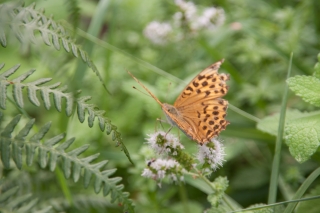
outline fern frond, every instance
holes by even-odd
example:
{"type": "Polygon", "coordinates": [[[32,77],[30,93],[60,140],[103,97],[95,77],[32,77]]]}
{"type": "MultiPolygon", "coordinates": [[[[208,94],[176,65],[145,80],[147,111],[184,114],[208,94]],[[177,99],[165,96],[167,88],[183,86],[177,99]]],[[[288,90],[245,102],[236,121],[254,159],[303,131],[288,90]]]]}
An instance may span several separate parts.
{"type": "Polygon", "coordinates": [[[0,21],[0,41],[2,46],[5,47],[7,43],[6,38],[6,30],[11,29],[14,34],[21,43],[29,43],[29,41],[36,42],[35,34],[38,30],[42,37],[42,39],[45,44],[49,46],[53,45],[55,49],[60,50],[61,46],[65,49],[66,53],[71,51],[74,56],[78,58],[80,54],[80,56],[85,63],[93,70],[99,79],[99,80],[108,93],[110,93],[104,83],[99,71],[94,64],[90,59],[86,51],[85,51],[78,45],[74,41],[68,34],[64,28],[59,24],[54,21],[52,17],[46,17],[44,14],[44,10],[40,11],[35,10],[35,3],[34,3],[27,7],[14,3],[5,3],[0,5],[0,18],[7,21],[0,21]]]}
{"type": "Polygon", "coordinates": [[[25,125],[15,137],[12,137],[12,134],[20,120],[21,116],[19,114],[8,123],[0,133],[1,159],[5,168],[10,168],[10,164],[11,154],[17,167],[21,170],[22,164],[22,153],[25,147],[26,152],[25,152],[28,165],[33,164],[34,155],[37,150],[38,158],[38,162],[41,168],[45,168],[49,163],[49,169],[53,172],[60,157],[62,166],[61,167],[65,177],[68,178],[72,176],[73,180],[77,182],[80,176],[84,176],[84,186],[88,187],[93,176],[95,177],[94,184],[94,189],[97,194],[102,190],[104,196],[111,194],[111,202],[117,201],[124,205],[125,209],[133,213],[132,201],[128,198],[129,194],[123,191],[123,185],[117,185],[121,181],[121,177],[110,177],[117,169],[101,170],[102,167],[108,163],[105,160],[95,164],[90,163],[97,158],[98,154],[83,158],[77,157],[88,149],[89,145],[84,145],[66,153],[66,149],[75,141],[74,137],[62,143],[60,142],[65,138],[65,134],[57,135],[49,139],[44,139],[45,135],[49,131],[51,124],[49,123],[43,126],[38,132],[28,139],[26,137],[33,126],[34,120],[32,120],[25,125]],[[43,139],[43,143],[39,142],[43,139]]]}
{"type": "Polygon", "coordinates": [[[103,197],[99,195],[91,194],[88,197],[88,194],[73,194],[72,199],[72,204],[65,199],[65,197],[60,197],[48,198],[44,200],[40,200],[43,202],[38,206],[46,206],[50,205],[55,211],[56,212],[71,212],[71,208],[74,212],[90,212],[90,208],[94,208],[97,212],[104,212],[108,208],[115,208],[119,207],[114,204],[112,204],[107,200],[103,197]]]}
{"type": "Polygon", "coordinates": [[[38,199],[36,198],[32,199],[32,195],[30,194],[23,195],[19,196],[15,196],[15,194],[19,191],[19,187],[14,187],[6,191],[0,193],[0,206],[1,212],[27,212],[44,213],[48,212],[53,208],[50,206],[46,206],[48,207],[41,209],[43,210],[36,210],[35,207],[36,203],[37,205],[38,199]]]}
{"type": "MultiPolygon", "coordinates": [[[[112,140],[116,142],[116,146],[120,146],[128,158],[131,163],[133,164],[128,151],[122,141],[121,134],[117,131],[117,127],[111,123],[110,119],[109,119],[104,116],[105,112],[104,110],[99,110],[95,105],[85,103],[92,98],[88,96],[77,98],[75,98],[72,93],[66,93],[67,87],[58,88],[60,85],[60,83],[56,83],[52,85],[44,86],[43,84],[50,82],[53,79],[49,78],[44,78],[28,83],[23,83],[23,81],[31,75],[35,70],[31,70],[14,79],[9,80],[8,77],[18,70],[19,64],[0,74],[0,108],[6,109],[7,86],[13,85],[13,94],[14,100],[20,108],[24,107],[23,93],[23,89],[26,88],[28,92],[28,97],[31,103],[37,106],[40,106],[40,102],[37,96],[37,92],[40,91],[41,97],[44,103],[46,110],[51,108],[50,96],[52,93],[55,108],[61,113],[62,107],[62,99],[64,98],[66,101],[66,115],[71,117],[73,109],[75,103],[76,104],[78,117],[81,123],[84,122],[85,118],[86,112],[89,114],[88,119],[88,123],[89,127],[93,126],[95,118],[99,119],[98,120],[101,131],[106,131],[107,134],[112,134],[112,140]]],[[[0,71],[2,67],[3,69],[3,65],[0,65],[0,71]]]]}

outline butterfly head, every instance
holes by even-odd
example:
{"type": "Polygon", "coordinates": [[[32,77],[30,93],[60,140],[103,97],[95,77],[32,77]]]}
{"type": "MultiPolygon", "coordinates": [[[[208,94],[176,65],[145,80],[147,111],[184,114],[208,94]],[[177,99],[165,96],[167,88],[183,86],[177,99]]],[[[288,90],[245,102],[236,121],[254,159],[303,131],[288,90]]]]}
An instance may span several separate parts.
{"type": "Polygon", "coordinates": [[[168,121],[171,125],[177,126],[176,122],[175,120],[179,119],[181,116],[178,110],[172,105],[165,103],[162,104],[162,109],[165,114],[168,121]]]}

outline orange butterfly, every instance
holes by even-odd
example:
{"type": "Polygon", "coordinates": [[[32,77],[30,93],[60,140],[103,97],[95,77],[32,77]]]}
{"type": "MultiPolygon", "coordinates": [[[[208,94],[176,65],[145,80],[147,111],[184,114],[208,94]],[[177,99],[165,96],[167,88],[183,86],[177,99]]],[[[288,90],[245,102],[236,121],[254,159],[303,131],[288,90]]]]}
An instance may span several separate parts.
{"type": "Polygon", "coordinates": [[[177,126],[182,131],[191,139],[198,142],[201,145],[211,140],[213,137],[218,136],[221,131],[225,129],[229,122],[225,120],[226,112],[229,102],[221,98],[227,93],[229,87],[226,85],[226,81],[230,79],[229,75],[217,73],[224,60],[222,59],[202,71],[186,86],[173,105],[163,103],[154,95],[136,78],[129,72],[128,73],[159,103],[169,122],[173,126],[177,126]]]}

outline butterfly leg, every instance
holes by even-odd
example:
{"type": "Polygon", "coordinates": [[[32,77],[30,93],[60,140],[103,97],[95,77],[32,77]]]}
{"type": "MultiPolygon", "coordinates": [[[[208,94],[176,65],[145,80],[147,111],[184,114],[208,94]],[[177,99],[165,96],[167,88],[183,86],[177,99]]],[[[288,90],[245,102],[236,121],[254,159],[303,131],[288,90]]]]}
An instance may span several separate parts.
{"type": "Polygon", "coordinates": [[[167,121],[160,119],[162,118],[157,118],[156,121],[158,121],[160,124],[163,130],[164,128],[162,124],[163,123],[167,123],[167,121]]]}
{"type": "Polygon", "coordinates": [[[166,138],[167,135],[171,130],[174,126],[172,125],[168,130],[165,135],[166,138]]]}

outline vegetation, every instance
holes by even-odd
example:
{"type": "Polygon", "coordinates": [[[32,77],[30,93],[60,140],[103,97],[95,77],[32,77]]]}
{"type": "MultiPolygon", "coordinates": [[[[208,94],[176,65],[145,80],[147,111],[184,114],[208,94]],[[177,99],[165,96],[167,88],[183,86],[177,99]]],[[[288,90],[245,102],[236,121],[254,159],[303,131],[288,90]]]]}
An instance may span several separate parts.
{"type": "Polygon", "coordinates": [[[320,195],[319,178],[320,111],[320,54],[320,18],[318,1],[265,1],[209,0],[189,2],[185,0],[165,1],[158,0],[150,1],[87,1],[81,0],[35,1],[27,0],[22,5],[20,1],[0,1],[0,135],[1,177],[0,212],[205,212],[318,212],[320,195]],[[199,146],[176,128],[167,133],[170,125],[156,120],[164,118],[157,101],[132,88],[142,89],[126,71],[131,71],[161,102],[173,103],[188,82],[204,68],[222,58],[226,59],[218,72],[230,74],[228,94],[224,97],[229,103],[227,119],[230,123],[224,131],[208,145],[199,146]]]}

